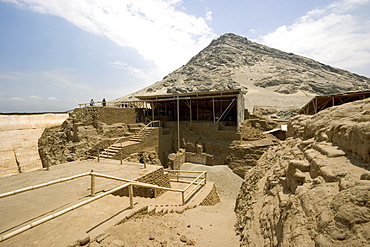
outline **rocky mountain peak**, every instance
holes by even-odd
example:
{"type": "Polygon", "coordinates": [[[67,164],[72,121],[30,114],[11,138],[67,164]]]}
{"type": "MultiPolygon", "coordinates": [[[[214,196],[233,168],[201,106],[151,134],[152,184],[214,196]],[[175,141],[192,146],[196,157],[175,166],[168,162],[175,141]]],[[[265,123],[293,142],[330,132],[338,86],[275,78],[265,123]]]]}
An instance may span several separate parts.
{"type": "Polygon", "coordinates": [[[172,72],[161,80],[146,88],[132,95],[165,94],[170,94],[209,91],[219,91],[242,88],[246,91],[247,105],[288,105],[292,100],[292,106],[301,106],[305,103],[314,95],[332,94],[370,89],[370,79],[350,72],[323,64],[314,60],[259,44],[248,39],[232,33],[227,33],[214,40],[205,48],[191,59],[187,64],[172,72]]]}

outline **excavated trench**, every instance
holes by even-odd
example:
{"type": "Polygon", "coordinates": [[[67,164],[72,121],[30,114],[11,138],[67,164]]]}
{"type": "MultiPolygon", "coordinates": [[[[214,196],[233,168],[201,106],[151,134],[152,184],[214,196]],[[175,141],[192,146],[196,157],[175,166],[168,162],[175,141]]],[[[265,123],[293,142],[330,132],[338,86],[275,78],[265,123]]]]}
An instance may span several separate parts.
{"type": "MultiPolygon", "coordinates": [[[[277,139],[272,136],[261,134],[274,126],[263,126],[270,124],[263,120],[245,121],[240,133],[236,132],[231,125],[216,126],[212,123],[181,123],[181,146],[194,158],[197,154],[197,149],[200,145],[202,150],[201,154],[211,158],[211,166],[186,163],[182,165],[181,169],[198,170],[207,170],[209,174],[208,180],[215,182],[221,201],[216,210],[210,209],[199,209],[204,217],[212,222],[219,217],[217,212],[221,212],[226,216],[221,220],[224,224],[213,223],[215,227],[203,226],[209,230],[203,233],[207,240],[215,244],[223,240],[213,237],[227,231],[229,236],[225,244],[229,246],[238,246],[238,236],[235,236],[234,225],[236,221],[234,211],[235,202],[242,183],[242,178],[245,172],[256,165],[259,158],[269,147],[277,144],[277,139]]],[[[95,109],[80,110],[70,113],[68,118],[64,121],[67,116],[63,115],[64,119],[58,118],[59,122],[43,126],[40,130],[38,148],[34,150],[34,154],[40,154],[38,169],[49,165],[56,165],[67,162],[92,158],[100,151],[111,144],[118,137],[129,136],[143,126],[133,123],[127,124],[127,112],[120,117],[116,115],[115,119],[110,118],[110,115],[95,109]]],[[[170,122],[165,128],[159,128],[141,142],[128,147],[122,158],[126,161],[160,165],[168,166],[168,155],[176,150],[177,139],[176,130],[170,122]]],[[[206,243],[203,237],[197,232],[193,232],[188,235],[194,235],[197,243],[206,243]]],[[[187,222],[188,218],[182,218],[181,222],[187,222]]],[[[17,173],[21,165],[20,163],[17,167],[17,173]]],[[[193,221],[192,224],[202,225],[193,221]]],[[[19,163],[19,158],[14,161],[19,163]]]]}

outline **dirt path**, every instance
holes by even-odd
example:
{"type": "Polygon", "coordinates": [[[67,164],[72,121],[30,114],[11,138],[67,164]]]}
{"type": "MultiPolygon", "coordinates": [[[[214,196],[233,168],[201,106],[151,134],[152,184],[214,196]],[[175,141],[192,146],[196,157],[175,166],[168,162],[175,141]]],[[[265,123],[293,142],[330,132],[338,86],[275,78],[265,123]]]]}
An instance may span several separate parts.
{"type": "MultiPolygon", "coordinates": [[[[44,246],[66,246],[78,239],[85,238],[87,229],[93,231],[112,226],[129,212],[129,201],[127,197],[109,195],[103,198],[93,202],[24,232],[0,243],[0,246],[33,246],[37,247],[44,246]]],[[[90,198],[90,177],[85,177],[41,188],[1,199],[0,204],[0,236],[2,236],[45,217],[90,198]]],[[[145,170],[140,164],[126,163],[120,166],[118,161],[105,160],[98,163],[94,161],[78,161],[51,167],[49,171],[39,170],[7,177],[0,178],[0,193],[3,193],[46,182],[90,171],[92,168],[95,172],[131,179],[135,178],[156,170],[157,166],[148,166],[145,170]]],[[[96,194],[98,195],[108,190],[120,186],[122,182],[98,178],[96,178],[96,194]]],[[[135,197],[135,209],[147,205],[151,199],[135,197]]]]}
{"type": "Polygon", "coordinates": [[[90,244],[90,246],[178,246],[190,245],[206,247],[225,246],[239,246],[239,239],[234,230],[235,219],[234,210],[235,198],[243,180],[236,175],[226,166],[217,166],[211,167],[187,163],[181,168],[188,170],[207,170],[207,174],[209,181],[215,182],[220,195],[221,202],[213,206],[199,206],[193,209],[188,210],[181,214],[173,213],[161,215],[144,215],[109,229],[107,232],[110,235],[99,243],[90,244]]]}

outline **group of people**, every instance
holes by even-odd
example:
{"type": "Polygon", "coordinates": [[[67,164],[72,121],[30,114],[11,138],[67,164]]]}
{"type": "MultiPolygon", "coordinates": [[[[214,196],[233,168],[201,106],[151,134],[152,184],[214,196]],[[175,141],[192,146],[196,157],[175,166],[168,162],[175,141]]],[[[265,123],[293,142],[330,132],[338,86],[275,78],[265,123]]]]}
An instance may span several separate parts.
{"type": "MultiPolygon", "coordinates": [[[[94,100],[92,98],[90,101],[90,107],[93,107],[95,104],[94,100]]],[[[106,107],[106,100],[104,97],[103,100],[101,102],[103,107],[106,107]]],[[[99,103],[98,101],[97,103],[99,103]]]]}

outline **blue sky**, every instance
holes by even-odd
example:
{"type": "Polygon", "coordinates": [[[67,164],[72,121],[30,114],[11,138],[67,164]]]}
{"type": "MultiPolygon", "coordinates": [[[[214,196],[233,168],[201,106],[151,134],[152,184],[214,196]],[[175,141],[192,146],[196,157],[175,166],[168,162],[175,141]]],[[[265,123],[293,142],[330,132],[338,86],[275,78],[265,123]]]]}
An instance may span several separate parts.
{"type": "Polygon", "coordinates": [[[131,93],[162,79],[166,75],[184,64],[214,39],[223,34],[231,32],[263,44],[286,51],[312,58],[324,63],[370,77],[370,0],[261,0],[257,1],[241,0],[111,0],[107,1],[87,0],[0,0],[0,112],[26,112],[65,111],[78,107],[78,103],[84,103],[93,98],[97,101],[105,97],[108,101],[131,93]]]}

